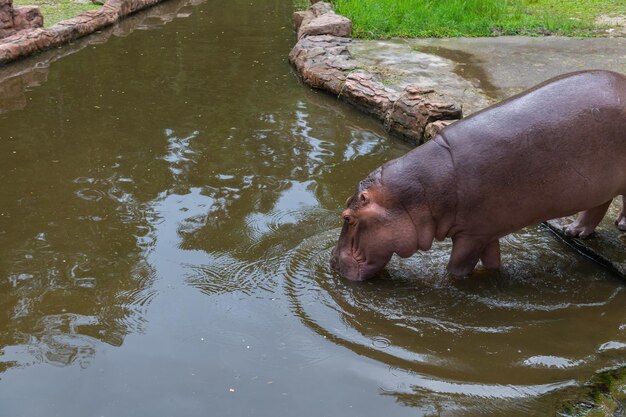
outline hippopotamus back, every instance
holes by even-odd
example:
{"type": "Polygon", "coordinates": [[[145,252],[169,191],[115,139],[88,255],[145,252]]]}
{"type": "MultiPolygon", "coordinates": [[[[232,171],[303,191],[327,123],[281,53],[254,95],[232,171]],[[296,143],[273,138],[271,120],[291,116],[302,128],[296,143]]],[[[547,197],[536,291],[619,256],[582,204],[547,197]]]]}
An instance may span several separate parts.
{"type": "Polygon", "coordinates": [[[626,76],[606,71],[592,71],[572,74],[551,80],[447,127],[435,141],[448,149],[453,160],[458,202],[455,228],[471,233],[503,236],[522,227],[549,219],[569,215],[605,203],[608,194],[612,197],[626,192],[626,76]]]}

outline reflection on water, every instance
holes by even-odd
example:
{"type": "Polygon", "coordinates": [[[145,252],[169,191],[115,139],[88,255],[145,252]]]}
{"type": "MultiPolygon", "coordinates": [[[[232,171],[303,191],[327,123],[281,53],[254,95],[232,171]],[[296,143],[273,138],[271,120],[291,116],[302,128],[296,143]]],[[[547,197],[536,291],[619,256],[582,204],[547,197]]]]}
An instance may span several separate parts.
{"type": "Polygon", "coordinates": [[[540,415],[597,370],[625,362],[624,291],[619,282],[568,252],[544,232],[533,227],[503,241],[504,270],[499,273],[480,271],[468,280],[452,281],[442,274],[451,247],[445,241],[426,254],[392,262],[381,278],[362,284],[347,283],[330,273],[327,256],[337,237],[340,208],[359,180],[381,163],[406,153],[408,147],[384,136],[379,125],[330,97],[303,87],[285,60],[293,41],[290,4],[276,1],[199,4],[173,0],[75,45],[63,59],[50,52],[32,59],[43,62],[34,70],[26,64],[2,69],[0,88],[7,92],[0,101],[0,370],[0,402],[8,415],[136,415],[204,415],[207,408],[220,415],[283,414],[286,408],[300,415],[338,414],[348,415],[524,412],[540,415]],[[76,394],[69,405],[59,387],[76,394]],[[46,407],[24,398],[46,398],[46,407]]]}

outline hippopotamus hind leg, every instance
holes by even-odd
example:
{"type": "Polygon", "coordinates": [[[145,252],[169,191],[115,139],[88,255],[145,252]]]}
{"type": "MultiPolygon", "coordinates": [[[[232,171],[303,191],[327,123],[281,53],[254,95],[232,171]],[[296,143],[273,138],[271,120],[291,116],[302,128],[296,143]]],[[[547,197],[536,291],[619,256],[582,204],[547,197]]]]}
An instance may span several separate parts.
{"type": "Polygon", "coordinates": [[[626,231],[626,195],[624,195],[623,197],[622,195],[623,204],[622,209],[618,217],[615,222],[615,223],[620,231],[626,231]]]}
{"type": "Polygon", "coordinates": [[[480,260],[483,266],[488,269],[499,269],[501,265],[500,248],[499,241],[497,239],[487,244],[480,256],[480,260]]]}
{"type": "Polygon", "coordinates": [[[484,242],[477,241],[475,238],[462,236],[453,238],[453,245],[449,261],[447,267],[449,274],[455,277],[461,277],[469,275],[473,270],[478,262],[485,249],[485,245],[484,242]]]}
{"type": "Polygon", "coordinates": [[[612,200],[610,200],[598,206],[579,213],[577,219],[572,223],[565,227],[564,233],[568,236],[573,237],[586,238],[590,236],[603,218],[612,200]]]}

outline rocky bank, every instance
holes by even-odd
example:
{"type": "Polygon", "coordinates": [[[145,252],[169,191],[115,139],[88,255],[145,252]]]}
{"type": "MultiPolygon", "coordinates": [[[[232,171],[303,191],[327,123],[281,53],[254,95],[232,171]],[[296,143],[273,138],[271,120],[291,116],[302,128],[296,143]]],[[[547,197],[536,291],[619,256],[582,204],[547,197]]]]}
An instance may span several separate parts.
{"type": "Polygon", "coordinates": [[[382,121],[386,130],[403,138],[417,146],[437,134],[439,130],[463,116],[461,106],[450,101],[433,89],[427,89],[412,85],[407,86],[402,90],[391,88],[383,83],[380,76],[359,66],[348,49],[351,43],[352,24],[350,20],[333,12],[331,4],[324,2],[316,2],[307,11],[294,12],[294,21],[298,39],[289,56],[290,61],[295,67],[305,83],[314,88],[325,90],[382,121]]]}

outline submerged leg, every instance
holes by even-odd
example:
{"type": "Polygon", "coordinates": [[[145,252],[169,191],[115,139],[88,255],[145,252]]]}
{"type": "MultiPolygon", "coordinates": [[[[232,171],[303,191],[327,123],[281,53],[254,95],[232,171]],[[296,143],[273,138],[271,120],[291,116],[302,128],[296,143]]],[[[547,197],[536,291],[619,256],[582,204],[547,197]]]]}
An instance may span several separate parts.
{"type": "Polygon", "coordinates": [[[626,195],[624,195],[623,197],[622,195],[623,204],[622,209],[615,223],[617,225],[618,229],[622,231],[626,231],[626,195]]]}
{"type": "Polygon", "coordinates": [[[480,256],[480,260],[483,266],[488,269],[499,269],[501,265],[500,250],[499,240],[495,240],[487,244],[480,256]]]}
{"type": "Polygon", "coordinates": [[[579,213],[577,219],[566,227],[564,231],[567,236],[585,238],[591,235],[606,213],[612,200],[609,201],[598,206],[579,213]]]}
{"type": "Polygon", "coordinates": [[[453,245],[451,254],[447,269],[450,275],[457,277],[462,277],[471,273],[475,267],[479,260],[480,256],[484,249],[484,244],[481,244],[470,238],[461,237],[453,239],[453,245]]]}

